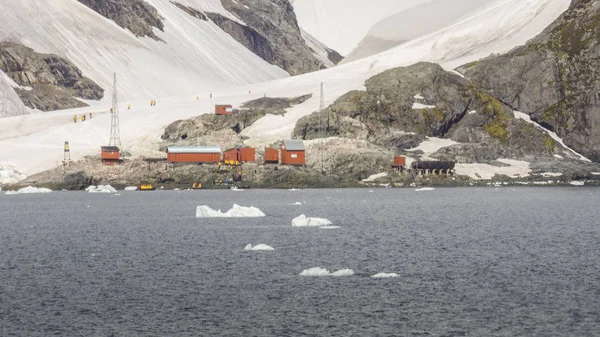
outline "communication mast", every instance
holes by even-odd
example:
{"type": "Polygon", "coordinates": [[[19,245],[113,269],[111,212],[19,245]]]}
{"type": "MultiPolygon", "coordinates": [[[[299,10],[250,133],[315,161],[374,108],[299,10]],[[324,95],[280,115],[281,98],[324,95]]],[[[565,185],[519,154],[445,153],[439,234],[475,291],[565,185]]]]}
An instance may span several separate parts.
{"type": "Polygon", "coordinates": [[[117,75],[118,74],[114,73],[113,96],[112,100],[111,119],[111,128],[109,146],[116,146],[121,148],[120,132],[119,121],[118,104],[117,85],[117,75]]]}

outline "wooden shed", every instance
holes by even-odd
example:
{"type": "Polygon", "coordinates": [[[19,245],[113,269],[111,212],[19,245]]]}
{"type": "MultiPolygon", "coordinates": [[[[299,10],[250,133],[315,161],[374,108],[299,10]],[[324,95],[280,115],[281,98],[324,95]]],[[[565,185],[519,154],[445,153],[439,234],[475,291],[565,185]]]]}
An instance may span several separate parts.
{"type": "Polygon", "coordinates": [[[216,163],[220,162],[221,156],[221,149],[217,146],[173,146],[167,148],[167,161],[170,163],[216,163]]]}
{"type": "Polygon", "coordinates": [[[264,163],[267,164],[278,164],[279,162],[279,154],[278,149],[266,147],[264,153],[264,163]]]}
{"type": "Polygon", "coordinates": [[[281,165],[288,165],[305,166],[305,148],[304,144],[302,140],[283,140],[281,147],[281,165]]]}
{"type": "Polygon", "coordinates": [[[103,164],[109,165],[116,164],[121,162],[120,149],[116,146],[102,146],[101,149],[101,160],[103,164]]]}
{"type": "Polygon", "coordinates": [[[393,168],[401,168],[406,166],[406,157],[402,156],[396,156],[394,157],[393,168]]]}
{"type": "Polygon", "coordinates": [[[245,147],[247,148],[236,148],[230,149],[224,152],[223,157],[223,161],[227,161],[250,162],[256,162],[256,152],[255,148],[245,147]]]}
{"type": "Polygon", "coordinates": [[[233,111],[233,109],[231,105],[215,105],[215,114],[218,115],[232,115],[233,111]]]}

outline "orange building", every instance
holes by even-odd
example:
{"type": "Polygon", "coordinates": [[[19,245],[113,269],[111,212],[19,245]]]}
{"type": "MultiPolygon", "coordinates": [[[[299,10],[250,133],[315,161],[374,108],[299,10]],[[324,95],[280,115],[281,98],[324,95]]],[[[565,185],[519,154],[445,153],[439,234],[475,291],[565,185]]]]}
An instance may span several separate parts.
{"type": "Polygon", "coordinates": [[[248,148],[235,148],[227,150],[223,154],[223,161],[228,161],[249,162],[256,162],[256,153],[255,148],[246,147],[248,148]]]}
{"type": "Polygon", "coordinates": [[[233,111],[232,106],[230,105],[215,105],[215,114],[218,115],[232,115],[233,111]]]}
{"type": "Polygon", "coordinates": [[[402,156],[395,156],[394,159],[393,167],[396,168],[400,168],[406,166],[406,157],[402,156]]]}
{"type": "Polygon", "coordinates": [[[220,162],[221,156],[221,149],[217,146],[175,146],[167,148],[167,161],[170,163],[216,163],[220,162]]]}
{"type": "Polygon", "coordinates": [[[304,144],[302,140],[283,140],[281,147],[281,165],[288,165],[305,166],[305,149],[304,144]]]}
{"type": "Polygon", "coordinates": [[[116,164],[121,162],[120,153],[120,149],[116,146],[102,146],[101,149],[101,160],[105,165],[109,165],[116,164]]]}
{"type": "Polygon", "coordinates": [[[279,162],[279,153],[277,149],[271,148],[265,148],[264,156],[264,160],[265,164],[278,164],[279,162]]]}

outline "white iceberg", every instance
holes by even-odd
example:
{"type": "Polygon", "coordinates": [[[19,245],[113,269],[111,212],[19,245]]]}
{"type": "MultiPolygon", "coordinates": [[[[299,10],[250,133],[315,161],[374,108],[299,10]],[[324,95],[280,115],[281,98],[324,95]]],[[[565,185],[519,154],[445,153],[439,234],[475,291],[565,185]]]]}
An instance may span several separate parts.
{"type": "Polygon", "coordinates": [[[100,185],[96,186],[92,185],[85,189],[88,193],[115,193],[118,191],[110,185],[100,185]]]}
{"type": "Polygon", "coordinates": [[[420,188],[415,190],[416,192],[427,191],[434,191],[435,189],[436,188],[427,187],[423,187],[425,188],[420,188]]]}
{"type": "Polygon", "coordinates": [[[305,269],[298,275],[303,276],[313,277],[332,276],[340,277],[345,276],[349,276],[354,275],[354,271],[351,269],[342,269],[337,271],[333,273],[331,273],[326,269],[318,267],[312,267],[314,268],[305,269]]]}
{"type": "Polygon", "coordinates": [[[301,205],[303,204],[301,202],[297,202],[293,204],[296,205],[294,206],[301,205]]]}
{"type": "Polygon", "coordinates": [[[375,278],[391,278],[398,277],[399,275],[395,273],[380,273],[373,275],[370,277],[375,278]]]}
{"type": "Polygon", "coordinates": [[[574,186],[584,186],[585,184],[585,182],[583,181],[571,181],[570,184],[574,186]]]}
{"type": "Polygon", "coordinates": [[[298,191],[301,189],[295,188],[290,188],[289,191],[298,191]]]}
{"type": "Polygon", "coordinates": [[[39,188],[31,186],[27,186],[16,191],[8,191],[5,193],[6,195],[27,194],[52,193],[51,192],[53,191],[47,188],[39,188]]]}
{"type": "Polygon", "coordinates": [[[245,190],[236,186],[232,186],[230,189],[230,190],[238,192],[243,191],[245,190]]]}
{"type": "Polygon", "coordinates": [[[332,224],[332,222],[327,219],[321,218],[320,218],[307,217],[303,214],[292,220],[292,226],[295,227],[311,227],[328,226],[332,224]]]}
{"type": "Polygon", "coordinates": [[[259,209],[255,207],[247,207],[234,204],[232,208],[228,211],[224,213],[220,210],[215,210],[206,205],[197,206],[196,215],[197,218],[203,218],[226,217],[233,218],[256,217],[265,217],[266,215],[259,209]]]}
{"type": "Polygon", "coordinates": [[[126,186],[124,190],[127,191],[134,191],[138,190],[138,187],[136,186],[128,186],[127,188],[126,186]]]}
{"type": "Polygon", "coordinates": [[[246,250],[257,251],[271,251],[275,250],[274,248],[268,245],[264,244],[260,244],[253,246],[251,244],[247,244],[244,249],[246,250]]]}

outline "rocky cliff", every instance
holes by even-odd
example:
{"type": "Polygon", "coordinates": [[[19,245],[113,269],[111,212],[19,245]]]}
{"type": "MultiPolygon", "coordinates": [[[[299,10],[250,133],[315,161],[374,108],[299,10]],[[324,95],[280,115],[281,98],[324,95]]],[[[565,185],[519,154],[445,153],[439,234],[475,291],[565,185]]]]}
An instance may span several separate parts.
{"type": "Polygon", "coordinates": [[[114,21],[121,27],[129,30],[138,37],[147,36],[157,40],[160,39],[153,33],[153,27],[162,31],[164,28],[163,22],[155,8],[143,0],[77,0],[81,3],[92,9],[101,15],[109,19],[114,21]]]}
{"type": "Polygon", "coordinates": [[[81,71],[71,62],[57,55],[37,53],[32,49],[17,43],[3,42],[0,45],[0,69],[17,84],[22,87],[15,90],[25,105],[31,108],[45,111],[88,106],[74,97],[92,100],[98,100],[102,98],[105,91],[89,78],[83,77],[81,71]]]}
{"type": "Polygon", "coordinates": [[[466,65],[458,69],[468,78],[512,108],[530,115],[533,120],[554,131],[563,138],[566,144],[596,162],[600,162],[600,78],[598,70],[600,66],[600,0],[579,0],[573,2],[569,10],[541,34],[526,45],[515,49],[507,54],[466,65]]]}

